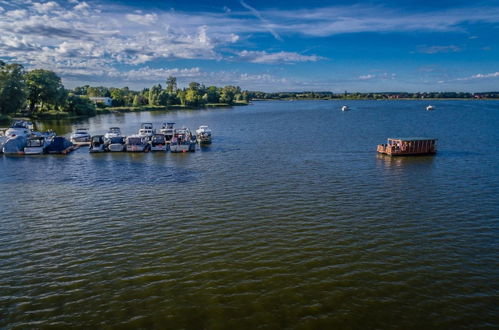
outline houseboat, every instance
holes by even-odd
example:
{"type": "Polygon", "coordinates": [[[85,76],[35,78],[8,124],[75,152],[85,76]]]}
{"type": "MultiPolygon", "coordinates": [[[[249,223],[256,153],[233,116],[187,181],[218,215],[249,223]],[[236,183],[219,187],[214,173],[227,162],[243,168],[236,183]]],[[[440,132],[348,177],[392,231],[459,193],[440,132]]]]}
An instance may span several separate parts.
{"type": "Polygon", "coordinates": [[[70,139],[73,144],[78,145],[89,145],[91,142],[91,136],[88,131],[88,128],[77,128],[75,132],[71,135],[70,139]]]}
{"type": "Polygon", "coordinates": [[[382,154],[386,154],[392,156],[416,155],[435,154],[437,150],[436,147],[436,143],[437,139],[433,138],[415,137],[411,137],[409,138],[388,138],[387,144],[381,144],[377,146],[377,152],[382,154]]]}

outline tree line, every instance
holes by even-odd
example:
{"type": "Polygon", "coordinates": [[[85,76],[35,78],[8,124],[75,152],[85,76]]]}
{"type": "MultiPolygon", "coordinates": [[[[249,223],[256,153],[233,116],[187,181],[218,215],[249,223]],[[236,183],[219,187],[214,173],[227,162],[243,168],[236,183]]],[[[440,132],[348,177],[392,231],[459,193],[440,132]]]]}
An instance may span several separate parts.
{"type": "Polygon", "coordinates": [[[96,111],[94,103],[87,98],[82,98],[76,95],[69,90],[65,89],[61,82],[61,78],[57,76],[54,72],[48,70],[36,69],[27,72],[22,65],[15,63],[8,64],[0,60],[0,115],[5,117],[23,110],[30,116],[46,112],[55,111],[65,112],[75,115],[94,115],[96,111]]]}
{"type": "Polygon", "coordinates": [[[277,92],[273,93],[257,92],[249,92],[251,99],[273,100],[286,99],[367,99],[365,100],[373,99],[377,100],[384,99],[471,99],[494,98],[499,98],[499,92],[481,92],[477,93],[461,92],[418,92],[414,93],[402,92],[389,92],[367,93],[350,93],[346,92],[342,93],[335,93],[327,91],[322,92],[310,91],[304,92],[277,92]]]}
{"type": "Polygon", "coordinates": [[[175,77],[171,76],[167,78],[165,88],[160,84],[138,91],[131,90],[127,87],[119,88],[87,85],[70,90],[64,87],[59,76],[54,72],[49,70],[37,69],[26,71],[21,64],[14,63],[8,64],[0,60],[0,116],[6,116],[21,112],[28,116],[36,117],[49,113],[63,113],[79,116],[91,116],[96,114],[96,107],[106,107],[101,103],[95,104],[90,97],[112,97],[112,106],[117,107],[170,106],[200,107],[210,104],[224,104],[247,103],[250,99],[250,92],[242,91],[240,87],[231,85],[223,87],[207,86],[193,81],[185,88],[179,88],[175,77]]]}
{"type": "MultiPolygon", "coordinates": [[[[73,92],[77,95],[91,97],[110,97],[112,100],[112,106],[115,107],[170,106],[202,107],[208,104],[222,104],[247,103],[250,99],[250,92],[246,91],[242,91],[240,87],[231,85],[223,87],[211,86],[206,86],[196,82],[192,82],[185,88],[178,88],[176,77],[171,76],[166,79],[165,89],[161,84],[155,85],[149,88],[145,88],[141,91],[135,91],[131,90],[127,87],[119,88],[99,86],[95,87],[87,85],[75,88],[73,92]]],[[[105,107],[102,103],[97,105],[101,107],[105,107]]]]}

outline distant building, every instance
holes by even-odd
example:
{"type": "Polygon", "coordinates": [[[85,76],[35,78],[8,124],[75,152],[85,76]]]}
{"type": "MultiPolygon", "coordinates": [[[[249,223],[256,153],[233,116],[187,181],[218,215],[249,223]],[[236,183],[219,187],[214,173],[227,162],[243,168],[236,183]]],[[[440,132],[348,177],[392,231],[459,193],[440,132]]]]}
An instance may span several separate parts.
{"type": "Polygon", "coordinates": [[[112,104],[112,98],[108,97],[89,97],[89,99],[95,103],[101,103],[105,105],[106,106],[111,106],[112,104]]]}

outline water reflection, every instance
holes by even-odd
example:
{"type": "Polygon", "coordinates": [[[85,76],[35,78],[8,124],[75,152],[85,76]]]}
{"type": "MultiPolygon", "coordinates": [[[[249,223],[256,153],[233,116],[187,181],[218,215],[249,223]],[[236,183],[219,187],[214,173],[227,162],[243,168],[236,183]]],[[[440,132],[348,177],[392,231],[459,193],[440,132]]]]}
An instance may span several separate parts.
{"type": "Polygon", "coordinates": [[[431,166],[438,155],[428,156],[429,155],[421,156],[418,155],[414,156],[392,156],[384,154],[379,154],[379,152],[376,156],[377,162],[377,166],[380,167],[389,169],[398,168],[406,168],[416,166],[431,166]]]}

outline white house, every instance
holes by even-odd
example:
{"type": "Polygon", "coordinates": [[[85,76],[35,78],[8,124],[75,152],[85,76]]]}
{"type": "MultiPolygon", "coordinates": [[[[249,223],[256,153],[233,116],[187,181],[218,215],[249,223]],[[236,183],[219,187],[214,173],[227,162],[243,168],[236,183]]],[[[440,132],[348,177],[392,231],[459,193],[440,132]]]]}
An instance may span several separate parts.
{"type": "Polygon", "coordinates": [[[102,103],[106,106],[111,106],[112,104],[112,98],[108,97],[89,97],[89,99],[95,103],[102,103]]]}

